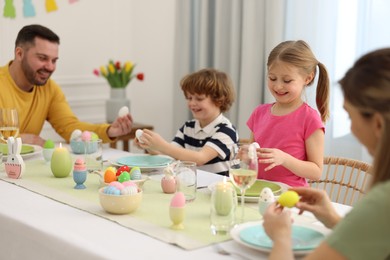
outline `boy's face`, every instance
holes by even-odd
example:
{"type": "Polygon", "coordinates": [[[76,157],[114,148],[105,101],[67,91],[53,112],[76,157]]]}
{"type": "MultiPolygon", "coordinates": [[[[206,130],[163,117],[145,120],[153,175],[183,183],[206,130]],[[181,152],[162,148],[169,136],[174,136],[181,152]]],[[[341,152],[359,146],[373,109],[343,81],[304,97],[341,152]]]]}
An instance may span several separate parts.
{"type": "Polygon", "coordinates": [[[192,114],[195,119],[199,120],[201,127],[205,127],[206,126],[214,120],[221,112],[219,107],[215,105],[210,96],[207,96],[203,94],[193,94],[187,93],[186,96],[188,106],[192,114]]]}

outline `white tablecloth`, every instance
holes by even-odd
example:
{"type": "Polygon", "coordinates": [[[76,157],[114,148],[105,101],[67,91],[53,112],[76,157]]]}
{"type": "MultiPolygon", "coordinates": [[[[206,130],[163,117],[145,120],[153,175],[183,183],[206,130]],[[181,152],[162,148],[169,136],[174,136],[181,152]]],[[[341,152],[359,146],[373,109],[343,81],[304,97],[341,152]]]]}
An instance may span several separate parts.
{"type": "MultiPolygon", "coordinates": [[[[173,245],[168,244],[134,231],[130,230],[110,221],[60,203],[7,182],[0,181],[0,259],[212,259],[240,258],[233,255],[229,256],[219,255],[213,245],[195,250],[187,251],[173,245]]],[[[230,251],[242,252],[250,259],[266,259],[267,254],[241,246],[233,240],[219,244],[224,248],[230,251]]],[[[220,179],[222,177],[200,171],[198,186],[205,186],[220,179]]],[[[128,153],[107,148],[104,152],[104,158],[110,159],[128,155],[128,153]]],[[[337,204],[340,213],[345,213],[350,208],[337,204]]],[[[303,221],[316,221],[310,216],[302,217],[303,221]]],[[[0,174],[5,174],[3,170],[0,174]]]]}

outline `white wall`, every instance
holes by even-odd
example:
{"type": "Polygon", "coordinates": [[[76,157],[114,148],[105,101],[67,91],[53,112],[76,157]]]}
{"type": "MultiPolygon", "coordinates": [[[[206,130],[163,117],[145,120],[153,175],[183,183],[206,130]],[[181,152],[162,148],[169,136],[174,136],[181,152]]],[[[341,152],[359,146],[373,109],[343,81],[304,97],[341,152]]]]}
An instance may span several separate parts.
{"type": "MultiPolygon", "coordinates": [[[[55,12],[47,13],[43,1],[33,1],[36,11],[36,16],[29,18],[22,17],[22,1],[14,1],[17,14],[15,19],[0,17],[0,61],[1,67],[13,58],[14,42],[18,31],[25,25],[35,23],[41,24],[50,28],[59,35],[61,39],[59,59],[53,78],[61,85],[74,112],[82,120],[92,122],[103,122],[105,118],[105,102],[109,94],[109,87],[105,79],[96,77],[92,73],[93,69],[106,64],[111,59],[123,61],[130,60],[137,64],[136,71],[146,73],[144,82],[133,80],[127,89],[127,94],[131,102],[131,110],[133,117],[137,122],[154,124],[156,130],[164,137],[170,140],[175,132],[172,126],[173,97],[172,93],[174,87],[178,87],[178,82],[174,82],[173,78],[174,56],[175,0],[113,0],[109,1],[81,0],[72,5],[65,1],[56,1],[59,9],[55,12]]],[[[41,136],[55,138],[49,124],[44,129],[41,136]]]]}

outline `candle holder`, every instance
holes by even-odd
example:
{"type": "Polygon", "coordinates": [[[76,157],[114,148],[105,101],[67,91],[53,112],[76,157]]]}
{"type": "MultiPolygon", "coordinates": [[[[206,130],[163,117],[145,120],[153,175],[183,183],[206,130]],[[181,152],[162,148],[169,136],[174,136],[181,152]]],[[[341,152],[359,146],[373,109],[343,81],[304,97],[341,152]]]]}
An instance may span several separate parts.
{"type": "Polygon", "coordinates": [[[225,179],[224,181],[219,183],[212,188],[210,214],[211,230],[214,235],[219,234],[226,235],[235,224],[236,220],[237,196],[236,192],[232,184],[225,179]]]}

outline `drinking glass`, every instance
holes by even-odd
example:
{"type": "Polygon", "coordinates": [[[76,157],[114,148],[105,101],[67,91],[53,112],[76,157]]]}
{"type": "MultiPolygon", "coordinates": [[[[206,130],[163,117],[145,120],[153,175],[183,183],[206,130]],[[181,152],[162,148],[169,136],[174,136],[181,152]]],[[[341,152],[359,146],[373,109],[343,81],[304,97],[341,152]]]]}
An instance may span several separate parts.
{"type": "Polygon", "coordinates": [[[18,114],[16,109],[10,108],[0,108],[0,138],[3,142],[7,142],[7,139],[12,136],[16,138],[18,136],[19,132],[19,127],[18,114]]]}
{"type": "Polygon", "coordinates": [[[256,148],[252,145],[243,144],[238,149],[234,148],[231,154],[232,159],[230,161],[229,175],[230,179],[235,186],[240,190],[241,196],[241,224],[244,220],[245,193],[248,188],[250,188],[254,184],[257,178],[258,168],[258,162],[256,152],[256,148]]]}

